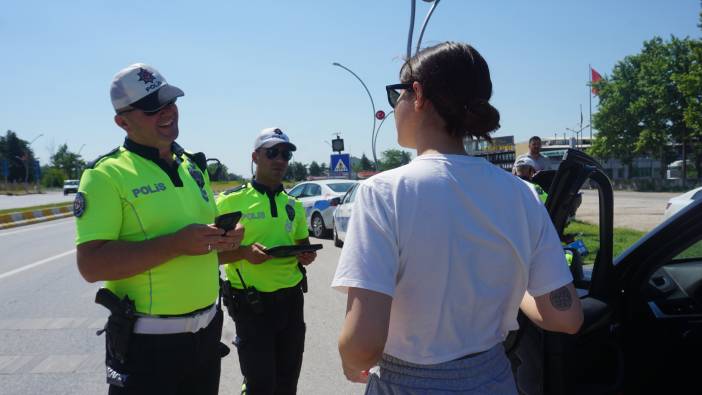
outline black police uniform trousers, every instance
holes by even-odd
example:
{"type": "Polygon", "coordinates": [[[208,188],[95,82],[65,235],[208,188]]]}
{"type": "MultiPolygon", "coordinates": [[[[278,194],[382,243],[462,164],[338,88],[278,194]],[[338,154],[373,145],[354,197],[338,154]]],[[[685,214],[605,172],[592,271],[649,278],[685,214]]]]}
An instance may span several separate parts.
{"type": "Polygon", "coordinates": [[[219,309],[210,324],[196,333],[188,333],[161,335],[131,334],[126,364],[122,364],[107,352],[108,384],[110,380],[109,368],[122,375],[124,382],[120,385],[110,384],[109,395],[126,395],[159,394],[170,395],[201,394],[206,395],[218,393],[222,357],[227,354],[227,347],[220,342],[223,322],[223,313],[219,309]]]}
{"type": "Polygon", "coordinates": [[[245,294],[232,288],[234,298],[236,334],[235,344],[237,348],[241,371],[246,381],[247,395],[262,395],[275,394],[280,395],[295,394],[302,364],[306,328],[303,315],[304,301],[303,293],[299,285],[269,293],[260,292],[263,309],[261,313],[254,312],[246,301],[245,294]]]}

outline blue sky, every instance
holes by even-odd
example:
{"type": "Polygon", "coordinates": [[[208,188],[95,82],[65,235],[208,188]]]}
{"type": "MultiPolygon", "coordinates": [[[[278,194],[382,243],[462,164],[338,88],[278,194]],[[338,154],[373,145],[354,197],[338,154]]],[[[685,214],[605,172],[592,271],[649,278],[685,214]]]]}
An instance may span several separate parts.
{"type": "MultiPolygon", "coordinates": [[[[371,154],[371,105],[364,90],[351,74],[330,64],[336,61],[352,69],[367,83],[378,109],[389,110],[383,86],[395,82],[405,51],[409,22],[410,0],[299,1],[100,1],[4,1],[0,18],[0,133],[12,129],[27,141],[43,133],[32,146],[42,162],[48,161],[50,149],[64,143],[90,160],[120,144],[125,134],[114,123],[109,97],[110,78],[120,69],[136,61],[154,65],[170,82],[187,92],[179,101],[181,146],[221,159],[234,172],[249,176],[253,140],[260,129],[276,125],[287,131],[299,148],[294,160],[305,162],[329,160],[330,147],[326,144],[339,131],[351,155],[371,154]]],[[[495,135],[514,135],[519,142],[533,135],[550,136],[578,126],[581,106],[588,120],[588,63],[605,76],[618,61],[641,50],[642,42],[655,36],[700,37],[698,24],[699,0],[650,1],[499,1],[441,0],[422,40],[425,45],[450,40],[469,42],[481,52],[490,65],[494,89],[493,103],[502,113],[502,127],[495,135]]],[[[378,141],[378,152],[398,147],[393,118],[384,123],[378,141]]],[[[417,31],[429,7],[425,2],[417,1],[417,31]]]]}

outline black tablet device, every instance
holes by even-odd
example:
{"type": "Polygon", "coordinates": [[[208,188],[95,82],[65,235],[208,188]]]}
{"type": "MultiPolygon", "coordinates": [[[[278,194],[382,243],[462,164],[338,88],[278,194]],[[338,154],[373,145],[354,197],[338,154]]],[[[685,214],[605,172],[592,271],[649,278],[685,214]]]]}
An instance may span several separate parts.
{"type": "Polygon", "coordinates": [[[225,230],[225,232],[233,230],[236,225],[241,218],[242,214],[240,210],[235,212],[229,213],[218,216],[215,220],[215,226],[221,229],[225,230]]]}
{"type": "Polygon", "coordinates": [[[269,248],[264,251],[265,253],[274,257],[291,257],[303,252],[311,252],[316,251],[323,248],[323,244],[310,244],[308,245],[298,245],[280,246],[269,248]]]}

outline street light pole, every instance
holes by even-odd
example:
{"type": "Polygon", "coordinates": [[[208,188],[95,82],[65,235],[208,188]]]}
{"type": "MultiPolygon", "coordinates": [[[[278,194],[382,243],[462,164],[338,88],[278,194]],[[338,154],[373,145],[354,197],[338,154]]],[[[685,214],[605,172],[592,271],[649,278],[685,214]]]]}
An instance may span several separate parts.
{"type": "Polygon", "coordinates": [[[27,144],[27,149],[25,153],[24,165],[25,167],[25,189],[28,189],[28,166],[30,157],[29,152],[30,149],[32,144],[39,138],[43,136],[43,134],[39,134],[27,144]]]}
{"type": "Polygon", "coordinates": [[[373,146],[373,150],[375,153],[375,148],[377,144],[377,139],[379,132],[379,131],[382,126],[384,122],[390,115],[394,113],[394,109],[387,114],[383,118],[378,126],[373,139],[373,143],[372,148],[373,146]]]}
{"type": "Polygon", "coordinates": [[[373,99],[371,94],[365,83],[363,81],[358,75],[351,70],[345,66],[337,62],[333,62],[332,65],[339,67],[347,71],[353,75],[362,85],[368,95],[371,103],[372,109],[372,114],[373,122],[371,138],[372,140],[372,152],[376,169],[378,168],[378,164],[375,149],[373,142],[375,132],[376,128],[376,119],[375,115],[376,111],[373,99]]]}
{"type": "Polygon", "coordinates": [[[420,32],[416,47],[415,54],[419,52],[421,44],[422,39],[427,25],[435,9],[440,1],[441,0],[422,0],[429,3],[433,3],[431,8],[427,15],[426,16],[422,26],[420,32]]]}

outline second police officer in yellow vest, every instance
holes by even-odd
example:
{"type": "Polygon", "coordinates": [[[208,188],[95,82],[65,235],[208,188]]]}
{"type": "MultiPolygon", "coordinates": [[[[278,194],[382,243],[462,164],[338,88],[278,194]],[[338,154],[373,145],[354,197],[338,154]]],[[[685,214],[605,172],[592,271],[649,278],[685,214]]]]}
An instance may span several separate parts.
{"type": "Polygon", "coordinates": [[[220,254],[220,263],[226,263],[225,269],[227,276],[225,295],[230,294],[228,309],[236,325],[236,345],[242,374],[245,381],[244,387],[248,394],[295,394],[301,368],[305,334],[303,287],[305,283],[303,267],[313,262],[316,257],[315,252],[305,252],[292,257],[274,258],[266,254],[265,249],[280,246],[309,244],[306,218],[302,204],[284,191],[282,181],[295,148],[287,135],[277,128],[263,129],[255,141],[252,159],[256,166],[255,178],[251,182],[222,193],[217,200],[217,207],[220,214],[238,211],[242,212],[241,222],[246,230],[240,249],[220,254]]]}

